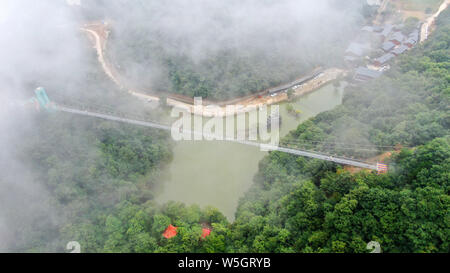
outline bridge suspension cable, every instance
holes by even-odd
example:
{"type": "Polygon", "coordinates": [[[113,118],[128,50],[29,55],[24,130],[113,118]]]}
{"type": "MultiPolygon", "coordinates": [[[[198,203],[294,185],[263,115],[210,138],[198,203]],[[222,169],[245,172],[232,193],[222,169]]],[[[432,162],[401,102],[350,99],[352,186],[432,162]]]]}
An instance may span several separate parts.
{"type": "MultiPolygon", "coordinates": [[[[358,148],[358,146],[352,147],[343,146],[337,145],[327,145],[329,146],[325,146],[325,148],[332,148],[342,150],[360,151],[377,152],[379,151],[375,149],[362,148],[358,148]]],[[[286,147],[294,146],[299,148],[302,147],[310,147],[314,145],[312,144],[305,143],[299,142],[287,142],[283,141],[282,143],[284,146],[284,144],[288,146],[286,147]]]]}
{"type": "MultiPolygon", "coordinates": [[[[377,165],[340,157],[336,157],[311,151],[298,150],[288,147],[277,146],[251,141],[244,140],[226,139],[229,142],[239,143],[244,145],[257,147],[267,151],[277,151],[300,156],[333,162],[339,164],[352,166],[365,169],[378,170],[377,165]]],[[[143,117],[137,117],[137,119],[131,119],[124,115],[118,116],[110,109],[106,110],[104,114],[97,110],[91,111],[87,110],[87,108],[83,109],[79,109],[61,104],[55,106],[56,110],[68,113],[79,115],[92,117],[135,125],[148,127],[168,131],[172,131],[172,126],[163,124],[156,122],[145,121],[143,117]]],[[[183,131],[195,134],[201,134],[205,137],[204,133],[191,131],[183,131]]]]}
{"type": "MultiPolygon", "coordinates": [[[[310,140],[287,139],[282,141],[288,143],[296,143],[305,144],[309,143],[316,144],[323,144],[338,145],[342,145],[360,147],[379,148],[390,148],[395,149],[393,148],[398,148],[398,146],[392,145],[378,145],[372,144],[352,143],[339,142],[327,141],[316,141],[310,140]]],[[[410,148],[412,147],[404,146],[403,145],[401,147],[406,148],[410,148]]]]}

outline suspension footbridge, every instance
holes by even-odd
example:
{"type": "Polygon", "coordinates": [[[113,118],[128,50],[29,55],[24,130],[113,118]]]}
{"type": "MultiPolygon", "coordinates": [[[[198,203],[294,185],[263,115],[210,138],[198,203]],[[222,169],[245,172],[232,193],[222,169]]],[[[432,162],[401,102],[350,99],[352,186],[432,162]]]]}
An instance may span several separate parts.
{"type": "MultiPolygon", "coordinates": [[[[373,170],[379,170],[379,165],[339,157],[335,157],[321,153],[302,150],[292,148],[261,143],[253,141],[232,139],[225,139],[224,141],[236,143],[244,145],[256,147],[266,151],[277,151],[299,156],[322,160],[333,162],[338,164],[373,170]]],[[[141,120],[131,119],[124,116],[119,116],[97,111],[87,110],[61,105],[55,105],[54,107],[56,110],[72,114],[97,118],[118,122],[147,127],[171,132],[172,127],[168,125],[141,120]]],[[[190,130],[182,131],[193,134],[201,134],[205,137],[205,134],[190,130]]]]}
{"type": "MultiPolygon", "coordinates": [[[[106,109],[101,106],[87,107],[78,103],[58,103],[50,102],[44,88],[38,88],[35,92],[36,96],[28,101],[51,112],[58,111],[68,113],[75,115],[85,116],[134,125],[172,132],[172,126],[158,122],[149,121],[142,117],[133,116],[127,115],[111,109],[106,109]]],[[[279,145],[277,146],[248,140],[230,139],[224,139],[224,141],[260,148],[265,151],[276,151],[293,155],[332,162],[338,164],[383,172],[388,168],[383,164],[374,164],[347,158],[329,155],[318,152],[292,148],[287,141],[288,146],[279,145]]],[[[199,132],[181,129],[181,133],[188,133],[196,135],[200,135],[209,139],[214,139],[215,136],[208,135],[203,132],[199,132]]],[[[28,103],[17,103],[22,106],[28,103]]],[[[297,143],[292,142],[295,147],[297,143]]],[[[349,149],[357,149],[353,148],[346,148],[349,149]]]]}

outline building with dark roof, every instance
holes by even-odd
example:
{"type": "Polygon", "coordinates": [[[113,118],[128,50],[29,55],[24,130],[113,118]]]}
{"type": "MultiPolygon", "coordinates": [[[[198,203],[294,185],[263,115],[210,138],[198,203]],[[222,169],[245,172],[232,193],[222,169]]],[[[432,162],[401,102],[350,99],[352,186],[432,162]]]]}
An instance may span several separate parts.
{"type": "Polygon", "coordinates": [[[412,38],[408,38],[403,44],[408,47],[410,48],[414,47],[417,43],[417,41],[412,38]]]}
{"type": "Polygon", "coordinates": [[[387,63],[396,56],[390,53],[388,53],[374,60],[374,64],[377,66],[381,66],[387,63]]]}
{"type": "Polygon", "coordinates": [[[410,33],[408,37],[409,39],[413,39],[417,42],[418,42],[420,37],[419,30],[418,29],[414,30],[411,34],[410,33]]]}
{"type": "Polygon", "coordinates": [[[384,43],[383,42],[381,49],[382,47],[383,51],[388,52],[392,50],[396,46],[393,42],[389,41],[388,41],[384,43]]]}
{"type": "Polygon", "coordinates": [[[358,81],[366,81],[380,77],[382,74],[382,72],[375,70],[369,69],[365,67],[358,67],[355,72],[355,74],[354,79],[358,81]]]}
{"type": "Polygon", "coordinates": [[[403,44],[401,43],[405,40],[405,36],[400,32],[396,32],[392,34],[388,39],[390,41],[397,45],[403,44]]]}
{"type": "Polygon", "coordinates": [[[382,30],[381,34],[385,39],[392,33],[394,27],[392,26],[394,25],[385,25],[383,31],[382,30]]]}
{"type": "Polygon", "coordinates": [[[405,52],[409,49],[409,47],[405,45],[402,45],[398,47],[393,50],[392,53],[393,54],[397,56],[404,53],[405,52]]]}
{"type": "Polygon", "coordinates": [[[408,36],[403,43],[405,45],[411,48],[416,45],[419,41],[420,37],[419,31],[418,29],[414,29],[408,36]]]}

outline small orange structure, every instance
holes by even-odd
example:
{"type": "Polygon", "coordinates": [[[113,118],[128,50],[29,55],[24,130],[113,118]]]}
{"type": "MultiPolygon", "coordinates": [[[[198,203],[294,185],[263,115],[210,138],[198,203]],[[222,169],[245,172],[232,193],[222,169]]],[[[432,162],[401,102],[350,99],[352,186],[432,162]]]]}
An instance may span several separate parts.
{"type": "Polygon", "coordinates": [[[164,231],[163,236],[167,239],[169,239],[175,237],[177,234],[177,227],[172,226],[174,225],[169,225],[167,229],[164,231]]]}
{"type": "Polygon", "coordinates": [[[204,239],[210,235],[211,231],[211,230],[207,228],[203,228],[202,231],[202,239],[204,239]]]}

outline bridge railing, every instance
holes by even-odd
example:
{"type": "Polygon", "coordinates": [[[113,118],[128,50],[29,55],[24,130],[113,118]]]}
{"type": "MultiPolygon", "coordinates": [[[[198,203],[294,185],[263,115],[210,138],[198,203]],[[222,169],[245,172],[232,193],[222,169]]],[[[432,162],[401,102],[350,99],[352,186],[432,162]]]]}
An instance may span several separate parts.
{"type": "MultiPolygon", "coordinates": [[[[143,116],[120,112],[109,107],[94,107],[72,101],[56,104],[57,109],[65,112],[82,115],[94,117],[131,124],[143,126],[170,131],[171,131],[171,126],[167,124],[162,124],[158,122],[150,121],[143,116]]],[[[253,141],[227,140],[225,141],[258,147],[264,150],[271,151],[277,151],[310,158],[323,160],[340,164],[353,166],[368,169],[377,170],[377,166],[372,164],[343,157],[336,157],[323,153],[314,151],[300,150],[282,146],[275,146],[253,141]]],[[[201,134],[205,136],[203,132],[197,132],[191,130],[187,131],[192,134],[201,134]]]]}

